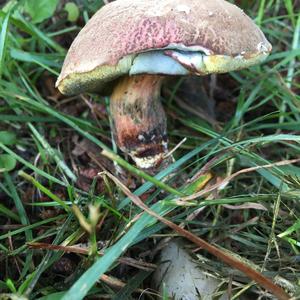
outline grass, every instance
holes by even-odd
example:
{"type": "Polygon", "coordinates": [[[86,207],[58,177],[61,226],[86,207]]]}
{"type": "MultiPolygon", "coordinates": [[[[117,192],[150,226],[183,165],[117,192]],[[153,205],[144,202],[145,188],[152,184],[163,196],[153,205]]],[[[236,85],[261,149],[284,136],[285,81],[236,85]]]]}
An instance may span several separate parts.
{"type": "MultiPolygon", "coordinates": [[[[179,80],[165,87],[162,98],[168,117],[168,126],[171,148],[188,138],[174,153],[176,161],[154,177],[142,172],[113,151],[105,98],[93,95],[64,98],[55,90],[54,85],[68,47],[86,20],[102,5],[101,1],[78,3],[81,17],[75,22],[68,22],[62,1],[58,5],[54,15],[46,16],[42,22],[34,23],[24,9],[25,1],[9,1],[0,12],[0,268],[0,293],[17,293],[31,299],[81,299],[88,294],[88,298],[137,299],[141,295],[134,290],[150,288],[152,269],[141,270],[137,267],[119,262],[120,257],[155,263],[155,258],[151,255],[160,239],[175,235],[173,231],[146,212],[136,219],[142,210],[132,202],[119,185],[102,172],[107,170],[117,177],[158,214],[177,224],[183,223],[186,229],[207,241],[219,246],[232,256],[237,255],[277,283],[298,300],[300,293],[299,281],[300,211],[300,163],[292,160],[299,158],[300,146],[299,128],[300,124],[300,61],[300,2],[288,0],[265,0],[261,1],[231,1],[240,5],[261,27],[273,45],[273,53],[263,65],[214,78],[207,77],[193,83],[179,80]],[[106,273],[111,281],[115,276],[124,282],[124,286],[117,288],[98,278],[106,273]],[[203,176],[196,186],[189,181],[200,172],[203,176]],[[202,210],[194,220],[186,221],[187,217],[201,208],[202,210]],[[198,197],[182,200],[196,192],[198,197]],[[72,245],[73,252],[61,250],[72,245]],[[213,108],[208,94],[216,101],[213,108]],[[214,111],[208,114],[205,103],[214,111]],[[190,83],[194,92],[189,94],[190,83]],[[97,250],[103,250],[100,258],[97,250]],[[86,254],[81,253],[78,249],[84,249],[86,254]],[[187,110],[192,104],[195,109],[187,110]],[[120,169],[117,173],[116,162],[120,169]]],[[[208,258],[205,268],[226,282],[224,290],[232,283],[232,299],[241,297],[275,299],[243,274],[212,258],[206,251],[197,251],[208,258]]],[[[155,299],[154,295],[145,293],[141,299],[155,299]]]]}

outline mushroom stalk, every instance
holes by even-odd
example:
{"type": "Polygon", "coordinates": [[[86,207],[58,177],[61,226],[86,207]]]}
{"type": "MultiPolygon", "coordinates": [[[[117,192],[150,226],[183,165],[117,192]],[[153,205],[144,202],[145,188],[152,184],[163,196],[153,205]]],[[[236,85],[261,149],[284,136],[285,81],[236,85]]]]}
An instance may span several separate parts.
{"type": "Polygon", "coordinates": [[[110,102],[110,107],[113,123],[113,130],[114,138],[119,148],[133,159],[138,167],[145,169],[157,168],[164,159],[164,155],[167,151],[166,116],[160,101],[160,95],[162,82],[165,77],[156,75],[139,75],[130,77],[128,76],[121,78],[115,87],[110,102]]]}

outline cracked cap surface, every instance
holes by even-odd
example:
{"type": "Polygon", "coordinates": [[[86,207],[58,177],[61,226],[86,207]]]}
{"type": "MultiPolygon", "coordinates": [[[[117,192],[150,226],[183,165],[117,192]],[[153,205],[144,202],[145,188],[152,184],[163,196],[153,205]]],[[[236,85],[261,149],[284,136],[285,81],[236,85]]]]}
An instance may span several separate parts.
{"type": "Polygon", "coordinates": [[[101,8],[90,20],[80,32],[69,49],[60,75],[56,84],[60,91],[64,94],[76,94],[82,92],[100,91],[109,82],[123,75],[128,74],[138,54],[158,50],[167,51],[171,50],[193,53],[197,52],[205,56],[209,66],[204,72],[199,72],[189,69],[189,73],[197,75],[230,71],[259,63],[270,53],[272,47],[262,32],[255,24],[240,8],[223,0],[118,0],[101,8]],[[220,69],[218,64],[223,65],[220,69]]]}

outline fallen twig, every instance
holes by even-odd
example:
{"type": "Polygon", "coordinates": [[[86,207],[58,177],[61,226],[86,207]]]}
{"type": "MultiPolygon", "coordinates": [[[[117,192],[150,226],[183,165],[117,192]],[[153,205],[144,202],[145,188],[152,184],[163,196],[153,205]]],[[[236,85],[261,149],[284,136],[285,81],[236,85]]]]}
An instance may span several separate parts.
{"type": "MultiPolygon", "coordinates": [[[[89,250],[90,249],[76,246],[69,246],[55,245],[44,243],[35,242],[27,243],[27,245],[32,249],[43,249],[57,251],[62,251],[68,253],[75,253],[79,254],[88,255],[89,254],[89,250]]],[[[120,257],[118,261],[123,264],[131,266],[136,268],[139,269],[147,271],[152,271],[156,269],[158,267],[154,264],[148,263],[136,260],[132,258],[128,257],[120,257]]],[[[105,255],[104,254],[104,251],[100,251],[97,253],[101,256],[105,255]]]]}

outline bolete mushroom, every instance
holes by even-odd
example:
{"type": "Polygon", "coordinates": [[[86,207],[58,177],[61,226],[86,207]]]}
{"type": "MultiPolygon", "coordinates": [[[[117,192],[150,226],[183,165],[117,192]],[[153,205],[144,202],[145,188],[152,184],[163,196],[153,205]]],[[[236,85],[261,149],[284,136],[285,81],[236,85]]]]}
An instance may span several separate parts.
{"type": "Polygon", "coordinates": [[[101,8],[89,21],[75,39],[68,52],[60,75],[56,85],[63,94],[71,95],[83,92],[104,92],[109,88],[113,88],[110,105],[113,122],[113,134],[118,147],[135,161],[138,167],[145,169],[158,166],[162,162],[167,150],[166,117],[160,99],[161,86],[166,76],[183,75],[205,75],[215,73],[223,73],[252,66],[265,60],[272,48],[262,32],[248,16],[238,7],[223,0],[117,0],[101,8]]]}

